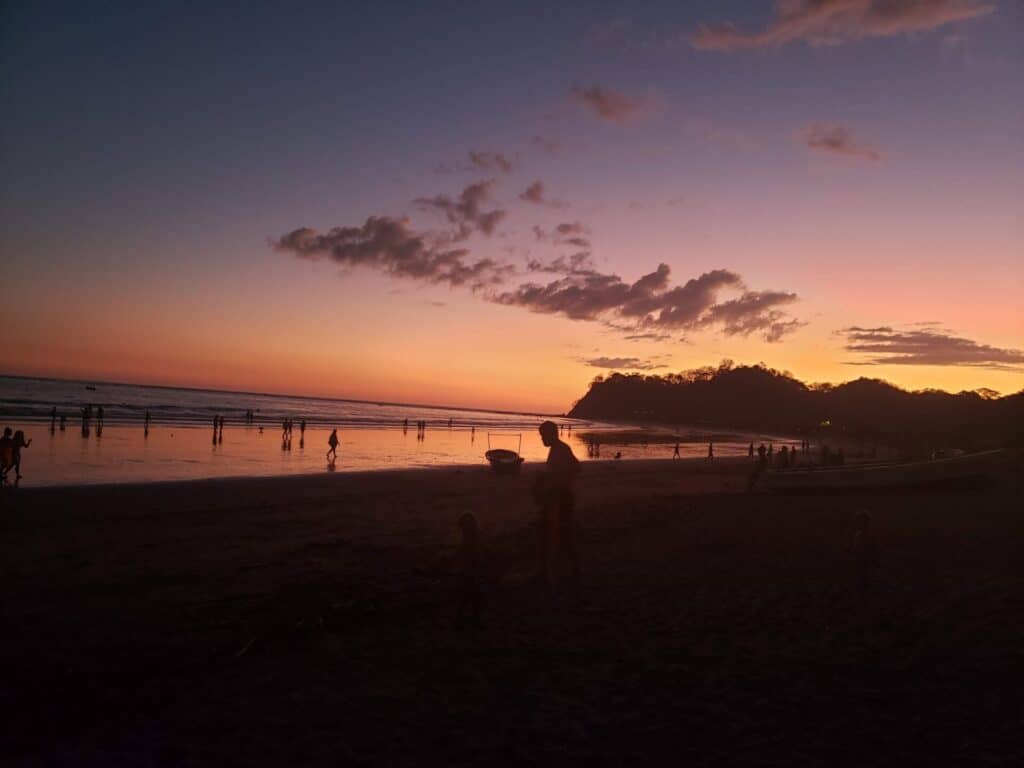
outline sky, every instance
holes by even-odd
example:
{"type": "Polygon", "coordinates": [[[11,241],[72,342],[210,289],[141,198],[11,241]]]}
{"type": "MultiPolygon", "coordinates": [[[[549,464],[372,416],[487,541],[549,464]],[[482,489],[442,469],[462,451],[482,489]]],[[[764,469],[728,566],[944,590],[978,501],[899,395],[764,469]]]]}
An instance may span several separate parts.
{"type": "Polygon", "coordinates": [[[0,372],[558,413],[567,411],[595,376],[617,371],[659,374],[720,363],[764,363],[810,382],[878,377],[909,389],[1024,389],[1024,5],[1010,0],[710,0],[684,3],[345,3],[315,4],[5,3],[0,10],[0,237],[4,296],[0,372]]]}

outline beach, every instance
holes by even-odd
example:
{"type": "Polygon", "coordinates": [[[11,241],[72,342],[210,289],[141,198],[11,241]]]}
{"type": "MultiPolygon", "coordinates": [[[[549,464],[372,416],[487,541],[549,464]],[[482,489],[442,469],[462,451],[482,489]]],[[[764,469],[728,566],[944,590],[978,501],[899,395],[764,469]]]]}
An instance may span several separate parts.
{"type": "Polygon", "coordinates": [[[749,463],[688,461],[588,462],[577,483],[577,522],[583,581],[575,587],[560,570],[551,592],[533,585],[531,484],[536,464],[517,477],[497,477],[484,468],[444,468],[172,483],[10,490],[2,495],[4,708],[8,713],[2,751],[14,765],[384,765],[582,762],[609,764],[682,760],[692,764],[854,765],[927,759],[937,763],[998,764],[1019,756],[1024,588],[1020,576],[1019,473],[973,494],[820,497],[743,494],[749,463]],[[457,517],[466,510],[478,516],[488,577],[482,631],[456,632],[451,587],[434,572],[438,557],[457,545],[457,517]],[[872,511],[880,556],[873,584],[866,593],[855,588],[848,551],[853,514],[862,507],[872,511]]]}

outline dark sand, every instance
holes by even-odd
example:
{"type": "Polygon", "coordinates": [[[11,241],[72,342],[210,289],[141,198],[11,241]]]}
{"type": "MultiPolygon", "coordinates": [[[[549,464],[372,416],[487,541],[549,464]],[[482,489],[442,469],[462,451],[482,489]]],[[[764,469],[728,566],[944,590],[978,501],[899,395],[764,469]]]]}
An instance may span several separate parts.
{"type": "Polygon", "coordinates": [[[480,468],[4,492],[0,520],[3,637],[2,754],[15,765],[478,765],[514,763],[735,765],[1018,764],[1024,753],[1024,520],[1019,473],[990,490],[966,494],[815,498],[743,495],[745,463],[662,462],[588,464],[580,479],[579,522],[585,583],[576,591],[562,583],[549,597],[528,583],[529,476],[501,479],[480,468]],[[413,573],[455,543],[456,517],[467,508],[477,513],[498,581],[489,591],[484,630],[477,635],[454,632],[449,587],[413,573]],[[881,558],[876,586],[865,596],[853,588],[847,549],[852,513],[863,506],[873,511],[881,558]]]}

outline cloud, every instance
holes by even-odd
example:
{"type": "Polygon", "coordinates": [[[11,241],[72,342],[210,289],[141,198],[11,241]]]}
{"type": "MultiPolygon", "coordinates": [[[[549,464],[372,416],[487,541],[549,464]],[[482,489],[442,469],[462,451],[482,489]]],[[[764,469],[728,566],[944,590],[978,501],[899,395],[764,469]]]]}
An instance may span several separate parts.
{"type": "Polygon", "coordinates": [[[570,274],[545,284],[525,283],[512,290],[496,294],[493,298],[497,303],[523,307],[538,313],[563,315],[575,320],[600,321],[631,333],[681,329],[694,330],[720,326],[729,335],[749,335],[757,331],[768,341],[777,341],[800,325],[778,308],[796,301],[795,294],[769,291],[761,292],[747,291],[739,275],[726,269],[711,270],[678,286],[670,286],[670,268],[662,263],[656,270],[631,283],[624,282],[618,275],[601,273],[591,270],[578,274],[570,274]],[[719,302],[719,294],[728,290],[742,293],[738,298],[719,302]]]}
{"type": "Polygon", "coordinates": [[[586,251],[582,251],[566,256],[560,256],[552,261],[546,262],[536,259],[531,259],[527,265],[527,269],[532,272],[538,272],[568,275],[579,275],[596,274],[593,265],[590,252],[586,251]]]}
{"type": "MultiPolygon", "coordinates": [[[[669,332],[717,329],[728,335],[760,335],[767,341],[777,342],[802,324],[783,311],[798,298],[783,291],[749,291],[738,274],[725,269],[711,270],[680,285],[671,285],[670,268],[664,264],[630,284],[617,275],[598,272],[591,258],[586,226],[579,221],[561,222],[549,234],[537,227],[538,237],[559,245],[585,246],[549,261],[534,259],[527,263],[527,273],[558,275],[545,283],[528,282],[513,264],[494,258],[474,258],[467,247],[453,247],[453,233],[417,232],[406,219],[372,215],[360,226],[336,227],[325,232],[301,226],[269,242],[275,250],[301,259],[330,261],[343,267],[371,269],[393,277],[466,288],[495,303],[578,320],[598,322],[632,340],[666,341],[669,332]]],[[[498,211],[483,211],[479,204],[486,199],[487,182],[467,187],[456,201],[442,195],[419,201],[423,206],[440,209],[457,228],[457,237],[477,228],[489,234],[488,223],[498,211]]]]}
{"type": "Polygon", "coordinates": [[[567,245],[582,249],[589,249],[591,244],[586,235],[590,234],[588,228],[578,221],[560,223],[550,232],[537,225],[533,227],[534,236],[540,242],[550,242],[556,245],[567,245]]]}
{"type": "Polygon", "coordinates": [[[874,149],[857,143],[846,128],[838,125],[816,125],[810,127],[803,135],[803,139],[807,147],[815,151],[851,157],[856,157],[876,162],[882,158],[874,149]]]}
{"type": "Polygon", "coordinates": [[[637,342],[640,341],[654,341],[658,342],[667,340],[671,338],[671,334],[654,332],[641,333],[631,334],[624,337],[625,340],[637,342]]]}
{"type": "Polygon", "coordinates": [[[599,86],[584,87],[579,85],[573,85],[568,94],[569,100],[591,111],[601,119],[610,122],[624,122],[640,116],[650,110],[651,104],[650,99],[629,96],[619,91],[599,86]]]}
{"type": "Polygon", "coordinates": [[[512,172],[514,168],[513,162],[502,153],[483,151],[469,150],[468,155],[471,169],[480,171],[491,172],[495,171],[507,174],[512,172]]]}
{"type": "Polygon", "coordinates": [[[909,330],[897,329],[887,326],[868,328],[854,326],[842,329],[836,333],[845,339],[844,350],[857,354],[862,359],[849,363],[857,365],[919,365],[964,366],[1017,371],[1024,369],[1024,350],[999,348],[954,335],[951,331],[930,327],[909,330]]]}
{"type": "Polygon", "coordinates": [[[739,297],[719,303],[709,309],[701,322],[706,325],[721,324],[723,332],[727,335],[748,335],[759,331],[767,341],[772,342],[778,341],[784,336],[802,326],[802,322],[788,317],[778,307],[785,306],[796,302],[798,298],[795,293],[775,291],[747,291],[739,297]]]}
{"type": "Polygon", "coordinates": [[[602,356],[598,357],[580,360],[588,366],[609,369],[644,370],[651,370],[660,369],[668,367],[653,360],[646,360],[634,357],[611,357],[602,356]]]}
{"type": "Polygon", "coordinates": [[[780,47],[796,41],[803,41],[812,46],[835,45],[866,38],[891,36],[931,30],[952,23],[986,15],[994,11],[994,4],[985,0],[779,0],[776,4],[776,16],[761,32],[743,32],[730,23],[701,25],[691,39],[691,45],[696,49],[726,51],[748,49],[780,47]]]}
{"type": "Polygon", "coordinates": [[[501,285],[514,273],[514,268],[487,258],[471,260],[469,250],[462,248],[445,248],[429,242],[427,237],[410,229],[407,220],[372,216],[360,227],[337,227],[323,233],[307,227],[298,228],[270,242],[274,249],[304,259],[315,260],[328,259],[343,266],[369,268],[395,277],[469,287],[474,290],[501,285]]]}
{"type": "Polygon", "coordinates": [[[438,210],[444,214],[448,221],[458,228],[452,236],[456,240],[463,240],[469,237],[473,232],[478,231],[489,237],[493,234],[498,224],[507,214],[503,209],[484,210],[483,206],[489,202],[491,190],[494,184],[493,180],[476,182],[464,188],[457,199],[441,194],[428,198],[417,198],[414,202],[422,208],[438,210]]]}
{"type": "Polygon", "coordinates": [[[532,183],[519,197],[522,200],[536,204],[542,204],[545,202],[544,193],[544,184],[539,180],[532,183]]]}
{"type": "Polygon", "coordinates": [[[525,202],[556,208],[562,208],[567,207],[565,203],[561,201],[549,198],[546,195],[544,184],[538,180],[530,184],[518,197],[525,202]]]}
{"type": "Polygon", "coordinates": [[[534,135],[531,139],[530,143],[533,148],[546,154],[552,155],[557,153],[561,150],[561,145],[558,141],[539,135],[534,135]]]}

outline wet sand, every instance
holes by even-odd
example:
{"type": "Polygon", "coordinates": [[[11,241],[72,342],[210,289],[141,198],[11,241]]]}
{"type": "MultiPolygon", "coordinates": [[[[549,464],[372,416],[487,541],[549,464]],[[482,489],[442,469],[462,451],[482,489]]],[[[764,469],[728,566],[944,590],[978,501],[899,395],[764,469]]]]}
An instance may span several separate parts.
{"type": "Polygon", "coordinates": [[[819,498],[746,495],[746,461],[589,462],[579,482],[578,525],[584,580],[578,589],[562,579],[550,595],[531,585],[531,467],[520,477],[498,478],[481,467],[73,488],[21,489],[0,495],[4,683],[0,697],[6,716],[0,753],[24,765],[370,765],[684,762],[690,764],[858,765],[929,760],[936,764],[1004,764],[1020,757],[1024,620],[1019,473],[983,493],[819,498]],[[449,585],[416,573],[456,544],[456,517],[467,508],[479,516],[491,578],[481,633],[457,633],[449,585]],[[881,557],[876,582],[866,595],[853,588],[847,551],[852,513],[863,506],[873,511],[881,557]]]}

